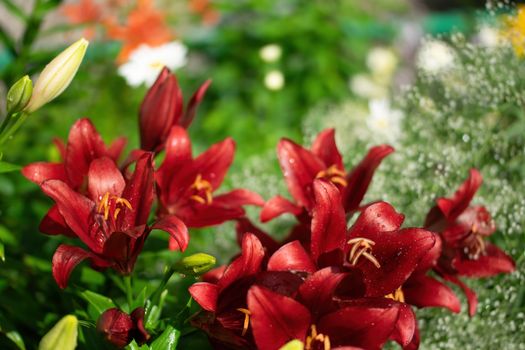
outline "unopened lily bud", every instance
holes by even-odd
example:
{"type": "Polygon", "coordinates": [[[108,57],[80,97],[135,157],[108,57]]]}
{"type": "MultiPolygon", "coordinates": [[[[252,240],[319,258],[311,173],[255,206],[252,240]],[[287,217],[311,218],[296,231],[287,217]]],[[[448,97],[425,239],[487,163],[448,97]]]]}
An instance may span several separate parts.
{"type": "Polygon", "coordinates": [[[105,311],[100,317],[97,323],[97,330],[102,333],[107,341],[120,348],[124,347],[131,342],[132,338],[131,332],[134,327],[134,323],[130,315],[123,312],[116,308],[112,308],[105,311]]]}
{"type": "Polygon", "coordinates": [[[78,328],[78,321],[76,317],[72,315],[67,315],[60,320],[40,341],[38,349],[41,350],[54,350],[58,349],[63,350],[74,350],[77,344],[78,328]]]}
{"type": "Polygon", "coordinates": [[[304,344],[300,341],[296,339],[289,342],[280,348],[279,350],[303,350],[304,348],[304,344]]]}
{"type": "Polygon", "coordinates": [[[216,259],[212,256],[204,253],[197,253],[182,259],[176,263],[174,267],[176,271],[182,274],[187,275],[198,276],[203,274],[207,272],[213,268],[216,263],[216,259]]]}
{"type": "Polygon", "coordinates": [[[45,104],[49,102],[58,96],[68,87],[75,75],[82,61],[88,46],[88,41],[82,38],[67,48],[57,56],[44,68],[36,82],[33,90],[33,94],[26,108],[27,112],[33,112],[45,104]]]}
{"type": "Polygon", "coordinates": [[[7,102],[6,102],[8,115],[22,111],[28,103],[32,95],[33,89],[33,85],[31,79],[26,75],[17,81],[9,90],[7,94],[7,102]]]}

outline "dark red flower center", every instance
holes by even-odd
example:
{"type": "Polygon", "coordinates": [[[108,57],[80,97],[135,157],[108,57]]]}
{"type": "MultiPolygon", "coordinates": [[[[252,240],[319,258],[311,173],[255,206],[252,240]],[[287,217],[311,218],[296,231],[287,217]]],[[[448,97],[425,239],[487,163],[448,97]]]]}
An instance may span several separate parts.
{"type": "Polygon", "coordinates": [[[467,257],[472,260],[477,260],[481,255],[485,254],[486,245],[484,241],[483,234],[478,231],[476,224],[472,225],[470,234],[465,238],[464,243],[464,252],[467,257]]]}
{"type": "Polygon", "coordinates": [[[315,325],[311,325],[310,334],[306,338],[304,349],[307,350],[330,350],[331,348],[330,340],[328,336],[321,333],[318,333],[315,325]]]}
{"type": "Polygon", "coordinates": [[[212,197],[213,188],[210,182],[202,178],[202,174],[198,174],[194,182],[190,187],[193,193],[190,198],[195,201],[202,204],[211,204],[213,201],[213,195],[212,197]]]}
{"type": "Polygon", "coordinates": [[[335,184],[340,186],[345,187],[347,186],[347,182],[345,178],[346,177],[346,173],[342,170],[337,167],[338,166],[334,164],[329,167],[329,168],[322,170],[316,175],[316,179],[325,179],[335,184]]]}
{"type": "Polygon", "coordinates": [[[248,330],[249,326],[251,313],[248,309],[242,308],[237,308],[236,310],[244,314],[245,316],[243,324],[243,329],[241,335],[244,336],[245,336],[248,330]]]}
{"type": "Polygon", "coordinates": [[[348,261],[352,266],[356,265],[361,257],[365,258],[374,264],[378,268],[382,267],[378,261],[372,253],[373,247],[376,243],[372,240],[361,237],[350,239],[347,243],[352,246],[348,257],[348,261]]]}

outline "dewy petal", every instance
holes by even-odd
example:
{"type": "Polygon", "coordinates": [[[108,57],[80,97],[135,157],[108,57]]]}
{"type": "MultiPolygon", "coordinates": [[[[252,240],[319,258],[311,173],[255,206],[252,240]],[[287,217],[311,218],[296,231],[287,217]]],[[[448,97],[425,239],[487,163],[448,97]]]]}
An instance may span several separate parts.
{"type": "Polygon", "coordinates": [[[187,131],[180,127],[176,126],[171,129],[165,145],[166,151],[166,157],[156,173],[156,179],[162,191],[168,191],[170,188],[170,183],[172,178],[177,171],[188,163],[192,158],[192,144],[187,131]]]}
{"type": "Polygon", "coordinates": [[[402,287],[406,303],[419,307],[445,307],[455,313],[459,313],[461,308],[460,302],[456,295],[448,286],[429,276],[427,276],[421,273],[417,273],[412,275],[402,287]]]}
{"type": "Polygon", "coordinates": [[[397,322],[399,313],[399,306],[393,305],[384,307],[380,306],[374,306],[372,302],[371,305],[350,306],[331,313],[321,318],[318,324],[318,331],[329,336],[332,347],[343,345],[360,347],[366,349],[380,349],[393,332],[397,322]]]}
{"type": "Polygon", "coordinates": [[[206,92],[211,83],[211,80],[206,80],[197,90],[191,98],[188,104],[186,111],[182,117],[179,124],[185,128],[188,128],[192,122],[196,114],[197,109],[205,95],[206,92]]]}
{"type": "Polygon", "coordinates": [[[342,206],[340,192],[334,185],[329,182],[322,180],[315,180],[314,185],[315,204],[312,210],[311,237],[311,244],[310,251],[315,262],[322,254],[330,252],[336,249],[342,249],[345,243],[346,229],[346,219],[344,210],[342,206]]]}
{"type": "Polygon", "coordinates": [[[278,145],[277,151],[280,165],[283,173],[290,193],[299,205],[309,209],[313,204],[313,197],[311,191],[312,182],[320,172],[325,169],[323,162],[315,155],[301,146],[288,139],[282,139],[278,145]]]}
{"type": "Polygon", "coordinates": [[[96,242],[89,236],[90,228],[90,219],[91,213],[95,205],[92,201],[71,189],[67,184],[59,180],[48,180],[41,185],[42,191],[56,202],[59,211],[67,224],[71,229],[89,248],[95,252],[100,252],[102,248],[100,242],[96,242]]]}
{"type": "Polygon", "coordinates": [[[371,148],[366,156],[347,176],[347,185],[343,194],[343,201],[346,213],[350,213],[353,212],[359,208],[360,204],[363,199],[370,184],[375,171],[381,163],[383,159],[394,151],[393,147],[386,145],[382,145],[371,148]]]}
{"type": "Polygon", "coordinates": [[[21,172],[27,179],[39,185],[43,182],[47,180],[54,179],[63,181],[67,183],[67,177],[65,171],[64,165],[60,163],[37,162],[28,165],[23,168],[21,172]]]}
{"type": "Polygon", "coordinates": [[[219,205],[223,207],[227,207],[231,208],[240,207],[246,205],[252,205],[261,206],[265,203],[263,198],[258,194],[254,192],[244,189],[236,189],[231,191],[214,197],[213,200],[213,204],[219,205]]]}
{"type": "Polygon", "coordinates": [[[240,247],[242,244],[242,238],[245,232],[249,232],[253,234],[257,237],[268,254],[271,254],[277,250],[281,245],[276,241],[269,235],[254,225],[249,219],[243,217],[237,220],[236,229],[237,237],[237,241],[240,247]]]}
{"type": "Polygon", "coordinates": [[[131,210],[125,210],[123,218],[124,218],[123,228],[125,229],[146,224],[148,219],[153,201],[154,193],[154,172],[151,153],[146,153],[137,162],[134,173],[124,189],[122,196],[124,198],[128,201],[132,208],[131,210]]]}
{"type": "Polygon", "coordinates": [[[245,210],[241,207],[226,207],[214,201],[212,204],[206,205],[197,204],[192,207],[190,206],[182,208],[177,211],[177,215],[180,216],[188,227],[207,227],[217,225],[227,221],[241,218],[245,216],[245,210]]]}
{"type": "Polygon", "coordinates": [[[278,195],[265,202],[260,214],[260,219],[262,223],[267,222],[283,214],[288,213],[296,216],[300,214],[303,210],[303,208],[294,204],[287,199],[278,195]]]}
{"type": "Polygon", "coordinates": [[[237,280],[244,277],[255,275],[260,269],[264,256],[264,249],[256,236],[250,233],[246,233],[243,237],[242,242],[242,248],[241,255],[232,262],[225,271],[218,284],[219,288],[222,290],[237,280]]]}
{"type": "Polygon", "coordinates": [[[336,145],[335,140],[335,130],[332,128],[324,130],[318,134],[311,148],[313,154],[320,158],[324,163],[326,167],[331,167],[329,166],[336,165],[340,169],[344,169],[342,157],[336,145]]]}
{"type": "Polygon", "coordinates": [[[198,282],[189,287],[189,292],[194,300],[205,310],[212,312],[216,311],[219,290],[216,284],[209,283],[203,282],[198,282]]]}
{"type": "Polygon", "coordinates": [[[461,253],[452,261],[452,265],[457,271],[458,275],[463,276],[480,278],[481,277],[490,277],[502,273],[510,273],[515,271],[515,263],[512,258],[496,246],[492,244],[486,244],[485,254],[480,255],[478,259],[470,259],[463,257],[461,253]]]}
{"type": "Polygon", "coordinates": [[[291,340],[296,339],[304,339],[311,323],[311,319],[309,311],[302,305],[293,299],[273,292],[262,287],[257,286],[253,286],[249,291],[247,296],[248,308],[251,312],[250,323],[258,349],[263,350],[273,350],[278,349],[291,340]]]}
{"type": "Polygon", "coordinates": [[[477,169],[471,169],[469,176],[465,182],[459,187],[452,198],[440,198],[436,201],[438,206],[449,221],[454,221],[469,205],[473,197],[482,183],[482,177],[477,169]]]}
{"type": "Polygon", "coordinates": [[[166,216],[155,223],[152,227],[152,229],[158,229],[166,232],[170,234],[170,242],[169,246],[170,250],[178,250],[183,251],[187,248],[189,241],[189,237],[188,230],[185,224],[178,217],[171,215],[170,216],[166,216]]]}
{"type": "Polygon", "coordinates": [[[396,212],[393,206],[385,202],[377,202],[366,207],[360,215],[350,230],[352,236],[358,237],[367,232],[373,231],[377,232],[388,231],[393,231],[399,229],[404,220],[404,215],[396,212]]]}
{"type": "Polygon", "coordinates": [[[303,305],[307,306],[310,311],[314,316],[320,314],[329,309],[332,305],[333,296],[336,289],[345,276],[345,274],[339,272],[330,266],[314,273],[308,277],[300,287],[299,290],[299,298],[303,305]]]}
{"type": "Polygon", "coordinates": [[[124,178],[113,160],[107,157],[103,157],[93,161],[90,165],[88,175],[88,191],[92,200],[97,201],[101,200],[106,193],[118,197],[120,197],[126,185],[124,178]]]}
{"type": "Polygon", "coordinates": [[[408,304],[403,303],[399,303],[399,312],[398,319],[394,331],[391,336],[391,338],[403,347],[409,345],[413,339],[417,325],[416,315],[412,309],[408,304]]]}
{"type": "Polygon", "coordinates": [[[468,303],[468,308],[469,316],[472,317],[475,315],[477,309],[478,301],[476,293],[458,278],[454,275],[449,274],[440,272],[440,274],[444,279],[453,283],[460,287],[465,295],[467,299],[468,303]]]}
{"type": "Polygon", "coordinates": [[[223,181],[225,175],[233,161],[235,150],[235,142],[230,138],[225,138],[227,139],[213,145],[206,151],[197,157],[194,161],[193,168],[201,174],[203,179],[210,182],[213,190],[217,189],[223,181]]]}
{"type": "Polygon", "coordinates": [[[132,317],[116,308],[111,308],[103,312],[97,322],[97,330],[102,333],[105,339],[109,342],[120,348],[124,347],[131,342],[132,338],[131,332],[134,327],[132,317]]]}
{"type": "MultiPolygon", "coordinates": [[[[63,289],[66,288],[71,273],[76,266],[85,259],[92,258],[97,258],[91,253],[81,248],[62,244],[58,247],[53,256],[52,263],[52,270],[53,276],[59,287],[63,289]]],[[[100,258],[96,260],[100,262],[100,258]]]]}
{"type": "Polygon", "coordinates": [[[82,185],[84,177],[88,172],[89,166],[93,160],[106,155],[106,151],[104,143],[101,137],[89,119],[84,118],[79,120],[71,127],[68,139],[66,153],[66,158],[64,161],[66,172],[73,186],[77,187],[82,185]]]}
{"type": "Polygon", "coordinates": [[[359,236],[372,240],[375,244],[372,249],[372,254],[380,264],[379,268],[366,259],[360,259],[356,266],[362,270],[365,277],[365,282],[367,286],[366,297],[379,297],[392,293],[404,283],[417,268],[419,262],[435,244],[435,238],[433,233],[422,229],[409,228],[398,231],[390,232],[381,232],[373,231],[359,236]]]}
{"type": "Polygon", "coordinates": [[[270,258],[267,265],[268,271],[300,271],[312,273],[316,271],[316,268],[308,253],[305,250],[299,241],[294,241],[284,245],[273,254],[270,258]]]}
{"type": "Polygon", "coordinates": [[[75,233],[69,227],[60,213],[58,209],[57,205],[53,205],[48,212],[44,217],[41,222],[39,226],[39,230],[45,234],[54,235],[60,234],[72,237],[74,237],[75,233]]]}

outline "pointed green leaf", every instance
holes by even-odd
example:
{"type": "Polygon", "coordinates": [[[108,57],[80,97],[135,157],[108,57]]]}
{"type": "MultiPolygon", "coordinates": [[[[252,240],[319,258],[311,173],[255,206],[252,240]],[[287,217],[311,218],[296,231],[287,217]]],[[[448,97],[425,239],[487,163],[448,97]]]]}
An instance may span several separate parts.
{"type": "Polygon", "coordinates": [[[17,165],[1,161],[0,162],[0,173],[5,173],[10,172],[17,171],[21,169],[21,167],[17,165]]]}
{"type": "Polygon", "coordinates": [[[11,331],[6,333],[6,337],[12,341],[20,350],[25,350],[26,348],[23,340],[21,336],[18,332],[14,331],[11,331]]]}
{"type": "Polygon", "coordinates": [[[168,325],[164,332],[151,344],[150,349],[153,350],[172,350],[176,349],[178,343],[180,338],[181,332],[177,329],[173,328],[173,327],[168,325]]]}
{"type": "Polygon", "coordinates": [[[105,296],[98,294],[88,290],[86,290],[79,293],[80,296],[88,302],[88,312],[92,320],[96,322],[102,313],[108,309],[112,308],[116,306],[113,301],[109,298],[105,296]]]}

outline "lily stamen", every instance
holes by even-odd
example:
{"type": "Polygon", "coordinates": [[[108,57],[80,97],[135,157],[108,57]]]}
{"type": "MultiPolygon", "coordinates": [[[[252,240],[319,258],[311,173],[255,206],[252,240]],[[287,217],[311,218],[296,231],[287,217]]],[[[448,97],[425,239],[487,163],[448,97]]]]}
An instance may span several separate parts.
{"type": "Polygon", "coordinates": [[[193,189],[199,192],[204,191],[204,196],[198,193],[194,195],[190,196],[190,199],[202,204],[211,204],[213,201],[213,195],[212,197],[213,188],[210,182],[206,180],[202,179],[202,175],[198,174],[194,182],[189,189],[193,189]]]}
{"type": "Polygon", "coordinates": [[[131,203],[127,200],[123,198],[112,195],[107,191],[102,197],[99,204],[97,208],[97,212],[101,214],[103,211],[104,220],[108,220],[110,212],[111,206],[110,200],[114,200],[115,204],[115,208],[113,215],[113,219],[117,219],[118,216],[121,211],[121,207],[116,207],[118,205],[127,207],[129,210],[133,210],[131,203]]]}
{"type": "Polygon", "coordinates": [[[403,292],[401,288],[402,287],[398,287],[394,292],[384,296],[386,297],[384,298],[388,298],[393,300],[396,301],[404,303],[405,301],[404,293],[403,292]]]}
{"type": "Polygon", "coordinates": [[[307,350],[312,350],[313,348],[314,342],[319,342],[323,344],[323,346],[324,350],[330,350],[331,348],[329,337],[321,333],[318,333],[315,325],[311,325],[311,331],[309,336],[307,336],[304,349],[307,350]]]}
{"type": "Polygon", "coordinates": [[[335,184],[338,184],[344,187],[346,187],[348,184],[345,178],[346,174],[343,170],[339,169],[335,164],[328,168],[320,171],[316,176],[317,180],[319,178],[325,178],[335,184]]]}
{"type": "Polygon", "coordinates": [[[375,242],[369,239],[359,237],[351,239],[346,243],[353,245],[350,251],[348,259],[349,263],[354,267],[362,256],[374,264],[378,268],[382,267],[378,261],[372,253],[372,249],[375,244],[375,242]]]}
{"type": "Polygon", "coordinates": [[[249,327],[250,319],[251,312],[247,309],[243,308],[238,308],[235,310],[239,311],[245,315],[243,326],[243,329],[241,335],[244,336],[245,336],[249,327]]]}

